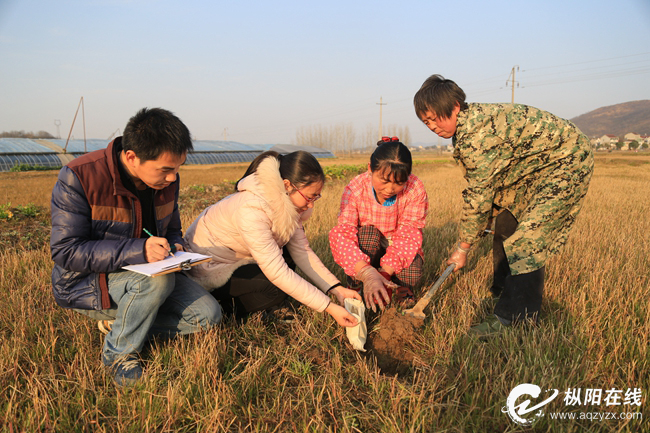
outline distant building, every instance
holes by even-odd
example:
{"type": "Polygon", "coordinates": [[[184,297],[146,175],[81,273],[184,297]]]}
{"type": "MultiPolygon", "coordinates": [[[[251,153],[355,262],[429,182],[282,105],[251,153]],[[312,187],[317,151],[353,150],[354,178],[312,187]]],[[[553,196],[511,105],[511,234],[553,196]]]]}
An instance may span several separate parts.
{"type": "Polygon", "coordinates": [[[417,152],[424,151],[425,149],[424,147],[420,145],[421,146],[409,146],[408,149],[412,152],[417,152]]]}
{"type": "Polygon", "coordinates": [[[650,144],[650,136],[646,135],[639,134],[633,133],[627,133],[624,137],[624,147],[620,150],[630,150],[630,144],[634,142],[638,142],[638,146],[635,150],[644,150],[644,146],[647,148],[650,144]]]}
{"type": "Polygon", "coordinates": [[[605,149],[614,147],[619,140],[618,136],[607,134],[597,138],[591,140],[592,146],[598,149],[605,149]]]}
{"type": "Polygon", "coordinates": [[[619,137],[614,135],[608,134],[606,134],[599,138],[601,144],[613,144],[619,141],[619,137]]]}

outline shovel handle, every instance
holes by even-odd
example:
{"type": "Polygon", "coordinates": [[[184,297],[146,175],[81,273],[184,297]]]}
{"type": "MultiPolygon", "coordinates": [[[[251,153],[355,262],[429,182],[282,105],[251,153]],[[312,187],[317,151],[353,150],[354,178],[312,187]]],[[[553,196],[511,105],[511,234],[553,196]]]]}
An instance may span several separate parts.
{"type": "Polygon", "coordinates": [[[427,292],[417,303],[413,309],[422,311],[423,309],[429,302],[435,292],[442,284],[451,273],[452,273],[456,266],[456,264],[452,263],[445,270],[442,274],[434,284],[427,292]]]}

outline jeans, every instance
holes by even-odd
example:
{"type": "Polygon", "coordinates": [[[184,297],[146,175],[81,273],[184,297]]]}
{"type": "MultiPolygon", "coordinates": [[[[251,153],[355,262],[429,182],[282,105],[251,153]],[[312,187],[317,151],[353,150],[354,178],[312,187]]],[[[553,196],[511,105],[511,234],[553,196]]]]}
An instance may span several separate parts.
{"type": "Polygon", "coordinates": [[[110,298],[117,308],[103,311],[83,310],[75,310],[98,320],[115,320],[109,333],[105,339],[103,350],[104,359],[109,362],[129,354],[140,352],[146,340],[155,336],[171,337],[175,335],[192,333],[206,329],[219,323],[222,317],[222,310],[215,298],[198,284],[180,272],[176,272],[156,277],[150,277],[130,271],[120,271],[108,274],[108,283],[110,298]]]}

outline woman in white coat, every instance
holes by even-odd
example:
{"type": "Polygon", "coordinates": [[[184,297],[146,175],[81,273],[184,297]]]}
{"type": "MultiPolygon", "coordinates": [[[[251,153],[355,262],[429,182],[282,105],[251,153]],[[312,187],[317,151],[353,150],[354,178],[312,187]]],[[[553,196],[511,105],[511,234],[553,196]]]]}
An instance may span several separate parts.
{"type": "Polygon", "coordinates": [[[283,155],[270,151],[261,154],[254,160],[236,186],[236,192],[204,210],[185,233],[187,250],[211,256],[213,261],[192,268],[190,275],[220,300],[225,310],[233,303],[238,317],[242,317],[256,311],[271,311],[283,303],[288,295],[318,312],[326,311],[342,326],[356,326],[356,319],[341,306],[330,301],[329,294],[335,295],[341,305],[345,298],[362,299],[357,292],[343,287],[336,277],[326,268],[309,246],[302,224],[311,214],[314,204],[320,197],[325,178],[322,168],[314,156],[303,150],[283,155]],[[298,266],[313,284],[302,278],[293,270],[298,266]]]}

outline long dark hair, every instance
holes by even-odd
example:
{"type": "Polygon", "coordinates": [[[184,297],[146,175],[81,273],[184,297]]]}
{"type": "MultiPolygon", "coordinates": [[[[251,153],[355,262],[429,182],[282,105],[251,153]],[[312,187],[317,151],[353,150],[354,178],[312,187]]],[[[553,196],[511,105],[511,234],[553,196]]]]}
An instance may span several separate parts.
{"type": "Polygon", "coordinates": [[[279,171],[282,179],[287,179],[293,184],[295,188],[301,188],[317,182],[325,182],[325,176],[321,166],[317,160],[311,153],[304,151],[297,151],[282,155],[274,151],[267,151],[257,156],[251,163],[245,173],[235,186],[235,191],[237,191],[237,186],[240,181],[249,175],[255,173],[260,164],[265,158],[270,157],[276,158],[280,163],[279,171]]]}
{"type": "Polygon", "coordinates": [[[382,137],[382,140],[378,141],[377,147],[370,158],[370,168],[372,172],[379,170],[383,172],[388,170],[388,174],[393,174],[395,182],[402,183],[406,182],[412,171],[412,159],[411,154],[407,147],[396,137],[382,137]]]}

